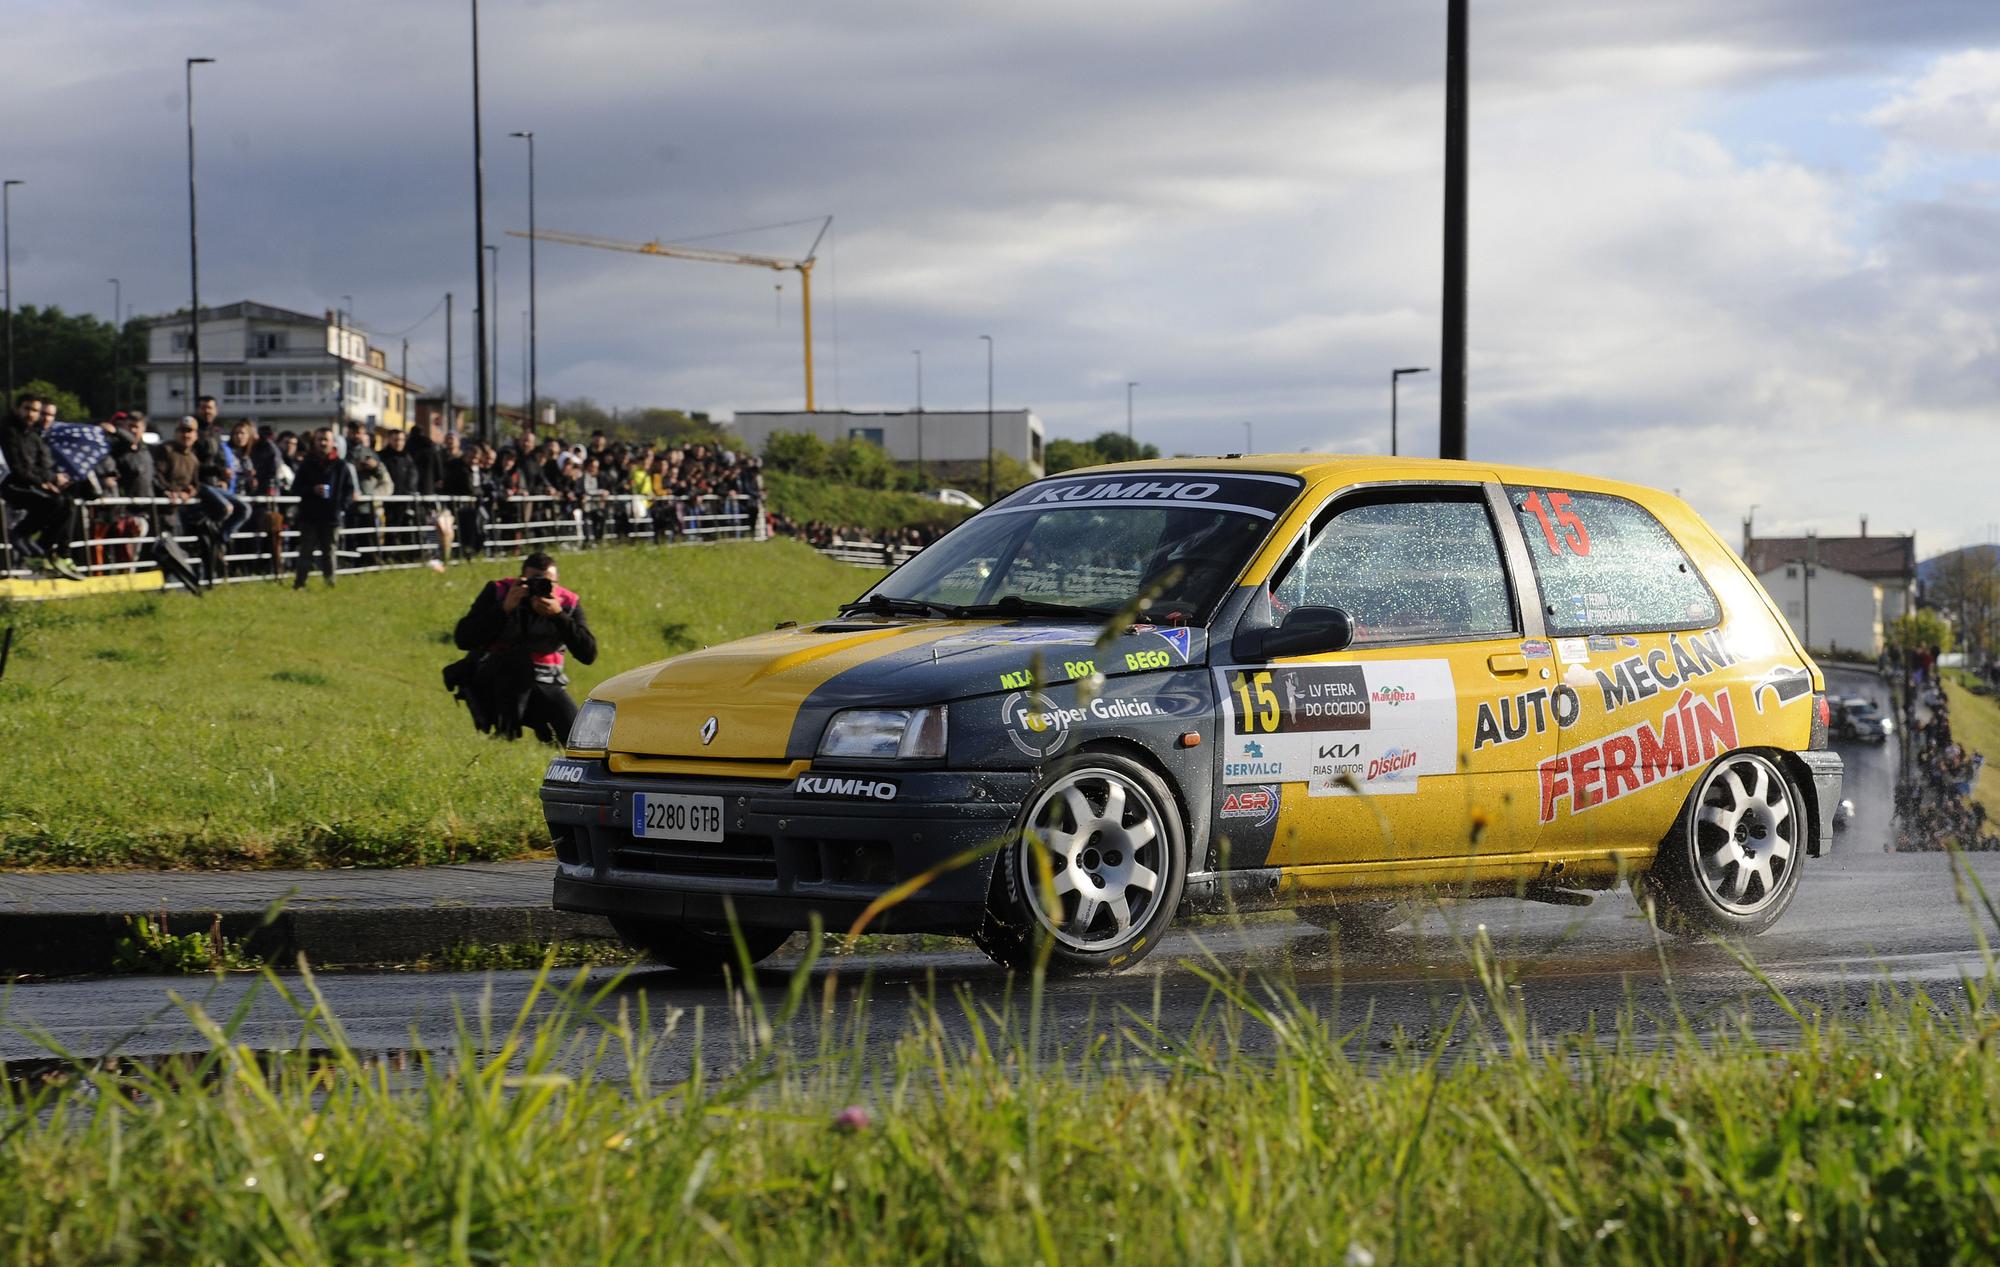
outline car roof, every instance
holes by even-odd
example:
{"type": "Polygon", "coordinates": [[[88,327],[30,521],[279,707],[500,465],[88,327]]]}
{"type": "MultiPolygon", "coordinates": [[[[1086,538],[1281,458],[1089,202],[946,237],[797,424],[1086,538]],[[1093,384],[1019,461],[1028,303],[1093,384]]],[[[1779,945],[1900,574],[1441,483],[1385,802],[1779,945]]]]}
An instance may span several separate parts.
{"type": "Polygon", "coordinates": [[[1397,456],[1318,453],[1262,454],[1169,458],[1103,465],[1060,472],[1059,477],[1159,471],[1197,471],[1287,474],[1303,477],[1308,484],[1409,480],[1492,480],[1521,485],[1558,485],[1566,488],[1656,499],[1670,496],[1647,486],[1577,473],[1497,463],[1397,456]]]}

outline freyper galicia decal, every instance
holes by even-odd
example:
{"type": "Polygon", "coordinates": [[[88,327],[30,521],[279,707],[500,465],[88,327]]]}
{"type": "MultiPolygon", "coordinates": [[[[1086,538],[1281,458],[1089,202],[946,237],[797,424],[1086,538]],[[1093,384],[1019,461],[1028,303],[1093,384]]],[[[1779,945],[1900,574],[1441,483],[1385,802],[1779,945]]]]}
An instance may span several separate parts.
{"type": "Polygon", "coordinates": [[[1412,793],[1421,775],[1451,773],[1456,752],[1457,702],[1449,662],[1439,659],[1314,666],[1247,667],[1218,669],[1218,690],[1224,702],[1224,782],[1230,784],[1305,783],[1312,796],[1412,793]]]}

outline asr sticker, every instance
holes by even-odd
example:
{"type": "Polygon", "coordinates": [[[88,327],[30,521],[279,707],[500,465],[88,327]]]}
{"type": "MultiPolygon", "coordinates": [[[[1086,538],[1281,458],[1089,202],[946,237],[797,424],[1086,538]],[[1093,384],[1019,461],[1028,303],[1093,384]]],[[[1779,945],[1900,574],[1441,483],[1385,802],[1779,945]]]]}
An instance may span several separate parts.
{"type": "Polygon", "coordinates": [[[1280,807],[1280,788],[1274,785],[1241,787],[1231,791],[1225,797],[1220,812],[1220,818],[1232,820],[1251,820],[1251,826],[1264,827],[1275,821],[1280,807]]]}

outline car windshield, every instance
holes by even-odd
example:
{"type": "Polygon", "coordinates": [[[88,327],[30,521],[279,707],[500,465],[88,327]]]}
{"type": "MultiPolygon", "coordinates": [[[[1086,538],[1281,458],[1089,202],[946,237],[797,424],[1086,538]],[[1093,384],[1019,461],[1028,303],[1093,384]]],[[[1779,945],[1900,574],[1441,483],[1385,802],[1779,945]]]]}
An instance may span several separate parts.
{"type": "Polygon", "coordinates": [[[881,583],[859,606],[940,615],[1024,615],[1101,620],[1137,601],[1143,619],[1168,624],[1203,624],[1304,482],[1295,476],[1241,473],[1145,471],[1051,478],[1022,488],[965,522],[881,583]]]}

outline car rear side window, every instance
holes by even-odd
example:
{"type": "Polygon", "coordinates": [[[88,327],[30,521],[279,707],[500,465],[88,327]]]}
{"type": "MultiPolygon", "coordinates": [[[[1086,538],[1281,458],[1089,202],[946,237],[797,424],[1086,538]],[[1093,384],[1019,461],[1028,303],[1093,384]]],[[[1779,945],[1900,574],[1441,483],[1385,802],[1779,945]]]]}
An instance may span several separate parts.
{"type": "Polygon", "coordinates": [[[1538,577],[1550,633],[1557,635],[1653,631],[1708,627],[1720,621],[1719,605],[1696,567],[1670,533],[1649,511],[1629,500],[1611,495],[1512,485],[1508,491],[1538,577]]]}
{"type": "Polygon", "coordinates": [[[1339,505],[1317,530],[1303,555],[1273,589],[1273,602],[1284,611],[1300,606],[1339,607],[1348,613],[1355,626],[1355,645],[1456,640],[1511,634],[1517,628],[1504,567],[1484,499],[1478,492],[1413,495],[1376,495],[1339,505]]]}

